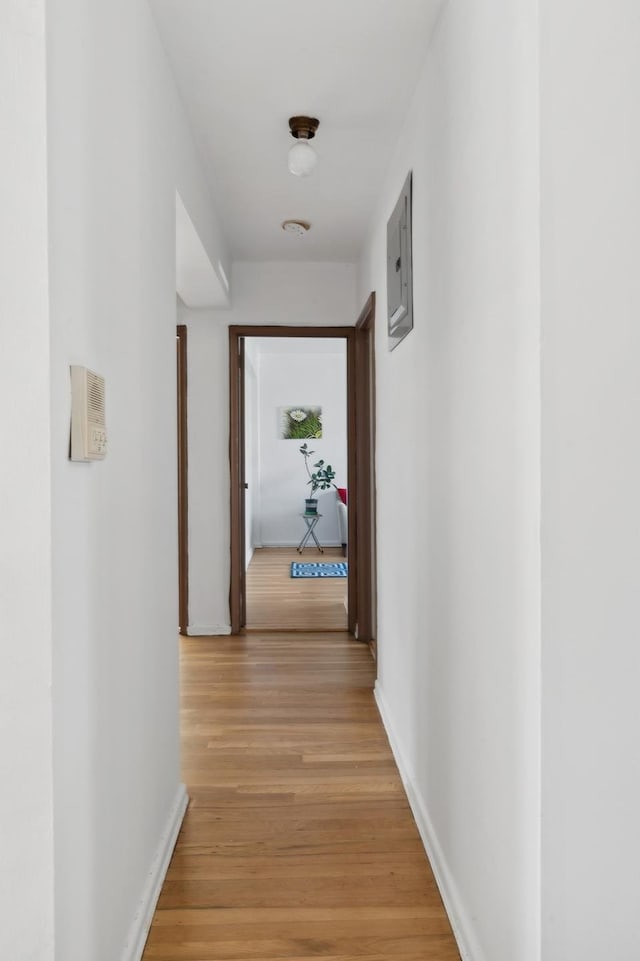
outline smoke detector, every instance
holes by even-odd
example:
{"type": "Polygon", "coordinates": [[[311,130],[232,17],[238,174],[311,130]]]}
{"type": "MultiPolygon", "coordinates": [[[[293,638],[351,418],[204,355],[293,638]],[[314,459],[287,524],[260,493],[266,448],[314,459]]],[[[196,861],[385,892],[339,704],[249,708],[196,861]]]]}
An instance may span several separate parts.
{"type": "Polygon", "coordinates": [[[284,231],[299,237],[304,237],[311,227],[310,223],[300,220],[289,219],[284,221],[281,226],[284,231]]]}

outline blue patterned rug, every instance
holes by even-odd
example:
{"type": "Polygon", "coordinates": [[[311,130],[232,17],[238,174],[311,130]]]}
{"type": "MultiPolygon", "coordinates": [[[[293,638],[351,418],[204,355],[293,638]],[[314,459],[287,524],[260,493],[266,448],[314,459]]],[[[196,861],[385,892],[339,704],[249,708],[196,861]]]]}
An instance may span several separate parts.
{"type": "Polygon", "coordinates": [[[291,562],[291,578],[347,577],[348,571],[348,566],[347,562],[291,562]]]}

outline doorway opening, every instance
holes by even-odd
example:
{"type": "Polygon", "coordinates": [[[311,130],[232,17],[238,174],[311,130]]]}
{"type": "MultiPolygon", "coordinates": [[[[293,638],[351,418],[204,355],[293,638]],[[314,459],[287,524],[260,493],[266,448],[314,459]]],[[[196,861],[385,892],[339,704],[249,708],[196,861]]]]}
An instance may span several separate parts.
{"type": "MultiPolygon", "coordinates": [[[[373,337],[374,333],[375,297],[372,293],[355,327],[287,327],[233,326],[229,327],[230,367],[231,564],[230,601],[232,634],[238,634],[247,627],[247,507],[246,382],[247,368],[246,351],[248,338],[310,338],[342,340],[346,354],[346,398],[348,510],[347,529],[348,554],[347,629],[360,640],[371,642],[375,635],[375,533],[372,529],[375,522],[374,423],[373,337]]],[[[299,515],[296,520],[307,525],[313,522],[299,515]]],[[[303,510],[295,510],[291,513],[301,515],[303,510]]],[[[275,431],[277,413],[273,411],[275,431]]]]}
{"type": "Polygon", "coordinates": [[[245,453],[244,462],[246,602],[245,626],[248,630],[347,631],[348,560],[343,554],[347,549],[347,354],[345,338],[272,338],[246,337],[244,350],[245,374],[245,453]]]}

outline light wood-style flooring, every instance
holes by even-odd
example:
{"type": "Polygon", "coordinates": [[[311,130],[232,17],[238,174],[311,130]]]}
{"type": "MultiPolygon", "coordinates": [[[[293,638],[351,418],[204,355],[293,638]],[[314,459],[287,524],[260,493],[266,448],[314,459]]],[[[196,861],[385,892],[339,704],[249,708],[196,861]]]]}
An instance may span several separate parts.
{"type": "Polygon", "coordinates": [[[254,633],[237,638],[181,638],[183,770],[191,801],[162,892],[144,955],[144,961],[441,961],[459,961],[459,955],[373,700],[374,663],[367,647],[340,633],[254,633]]]}
{"type": "Polygon", "coordinates": [[[345,561],[340,548],[326,548],[322,554],[316,549],[305,549],[301,555],[293,548],[260,548],[255,550],[247,572],[246,594],[247,598],[247,629],[276,630],[346,631],[347,627],[347,610],[345,604],[347,593],[347,578],[291,579],[290,574],[291,561],[345,561]]]}

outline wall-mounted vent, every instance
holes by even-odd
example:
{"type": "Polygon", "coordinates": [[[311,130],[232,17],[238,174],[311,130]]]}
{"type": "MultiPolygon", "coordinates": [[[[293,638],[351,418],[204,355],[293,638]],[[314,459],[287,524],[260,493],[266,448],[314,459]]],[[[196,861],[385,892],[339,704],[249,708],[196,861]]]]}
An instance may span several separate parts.
{"type": "Polygon", "coordinates": [[[71,369],[71,461],[88,461],[104,459],[106,453],[105,386],[104,378],[85,367],[74,365],[71,369]]]}

